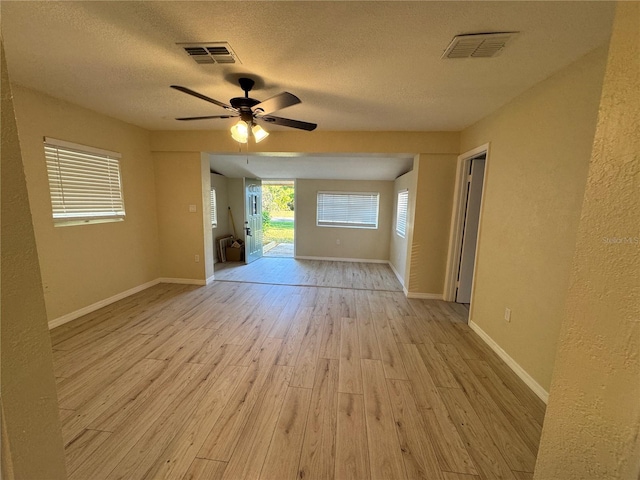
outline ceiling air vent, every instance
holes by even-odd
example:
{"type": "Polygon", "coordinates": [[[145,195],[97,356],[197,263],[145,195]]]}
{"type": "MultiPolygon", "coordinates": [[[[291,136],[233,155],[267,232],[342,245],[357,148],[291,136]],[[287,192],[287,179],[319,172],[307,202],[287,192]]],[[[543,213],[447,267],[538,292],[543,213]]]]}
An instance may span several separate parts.
{"type": "Polygon", "coordinates": [[[207,43],[178,43],[177,45],[184,49],[184,50],[197,64],[230,64],[241,63],[237,56],[230,46],[227,42],[209,42],[207,43]]]}
{"type": "Polygon", "coordinates": [[[459,35],[455,36],[441,57],[443,58],[455,59],[460,58],[484,58],[498,56],[506,45],[518,32],[497,32],[495,33],[480,33],[459,35]]]}

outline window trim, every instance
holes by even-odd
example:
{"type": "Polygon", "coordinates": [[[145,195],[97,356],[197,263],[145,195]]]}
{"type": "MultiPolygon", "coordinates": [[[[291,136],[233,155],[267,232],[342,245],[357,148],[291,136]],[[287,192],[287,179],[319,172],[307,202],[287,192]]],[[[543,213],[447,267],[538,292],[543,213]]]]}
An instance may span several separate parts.
{"type": "Polygon", "coordinates": [[[406,238],[407,223],[408,217],[408,189],[404,189],[397,192],[396,201],[396,226],[395,231],[398,236],[402,238],[406,238]],[[406,197],[403,203],[405,208],[403,213],[400,209],[401,206],[401,196],[406,197]],[[403,217],[402,225],[400,222],[400,217],[403,217]],[[403,227],[404,228],[400,229],[401,225],[403,227]]]}
{"type": "Polygon", "coordinates": [[[54,226],[64,226],[123,221],[126,215],[123,190],[120,160],[122,156],[120,153],[48,137],[44,137],[44,151],[52,216],[54,226]],[[74,181],[83,206],[94,204],[101,205],[94,211],[82,211],[71,206],[72,202],[69,195],[65,196],[65,190],[74,181]],[[98,157],[93,164],[87,162],[86,167],[78,169],[79,174],[73,174],[74,161],[77,165],[82,162],[81,156],[91,156],[98,157]],[[109,192],[108,201],[104,201],[104,197],[101,198],[89,189],[98,185],[109,192]],[[66,175],[62,173],[61,155],[67,154],[66,175]],[[97,181],[94,186],[91,182],[91,173],[96,173],[97,181]],[[76,185],[81,185],[86,181],[90,187],[84,190],[76,185]],[[103,208],[110,203],[112,209],[103,208]]]}
{"type": "Polygon", "coordinates": [[[341,191],[317,191],[316,198],[316,226],[320,227],[341,228],[366,229],[371,230],[375,230],[379,228],[380,193],[376,192],[341,191]],[[337,221],[333,222],[324,221],[320,220],[320,195],[365,196],[372,196],[376,198],[375,215],[375,224],[371,224],[342,222],[337,221]]]}
{"type": "Polygon", "coordinates": [[[210,215],[212,228],[217,228],[217,195],[215,187],[211,187],[210,194],[210,206],[211,210],[210,215]]]}

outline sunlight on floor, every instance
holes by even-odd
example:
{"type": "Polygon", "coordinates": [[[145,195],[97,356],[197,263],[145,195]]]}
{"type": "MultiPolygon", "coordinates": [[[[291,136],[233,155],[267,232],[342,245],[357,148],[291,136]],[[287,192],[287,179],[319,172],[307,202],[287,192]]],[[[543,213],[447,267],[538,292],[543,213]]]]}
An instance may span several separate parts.
{"type": "Polygon", "coordinates": [[[263,247],[263,256],[270,257],[294,257],[294,244],[290,243],[278,243],[272,242],[263,247]]]}

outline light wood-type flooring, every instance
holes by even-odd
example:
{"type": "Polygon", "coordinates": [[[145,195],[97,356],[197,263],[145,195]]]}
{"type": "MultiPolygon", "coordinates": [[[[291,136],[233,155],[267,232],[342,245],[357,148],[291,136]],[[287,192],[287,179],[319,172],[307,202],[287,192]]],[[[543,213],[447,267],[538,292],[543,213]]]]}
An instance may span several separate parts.
{"type": "Polygon", "coordinates": [[[376,263],[340,262],[321,260],[302,260],[291,258],[272,258],[264,257],[247,265],[232,262],[215,265],[215,276],[217,280],[305,286],[314,286],[359,289],[402,291],[402,287],[388,264],[376,263]]]}
{"type": "Polygon", "coordinates": [[[206,287],[160,284],[51,331],[60,413],[70,480],[134,479],[334,479],[531,480],[545,410],[544,405],[466,325],[466,308],[439,301],[407,300],[401,292],[368,290],[354,281],[355,288],[308,287],[217,281],[206,287]]]}

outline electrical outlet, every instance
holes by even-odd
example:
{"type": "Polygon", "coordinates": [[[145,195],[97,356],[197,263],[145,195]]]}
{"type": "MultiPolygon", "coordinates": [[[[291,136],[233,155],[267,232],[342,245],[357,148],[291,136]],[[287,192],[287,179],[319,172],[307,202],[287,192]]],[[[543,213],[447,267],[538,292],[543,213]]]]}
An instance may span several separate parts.
{"type": "Polygon", "coordinates": [[[504,318],[506,322],[511,322],[511,309],[509,308],[505,308],[504,318]]]}
{"type": "Polygon", "coordinates": [[[195,261],[197,264],[200,260],[200,256],[199,255],[195,255],[195,261]]]}
{"type": "Polygon", "coordinates": [[[196,205],[189,205],[189,212],[192,213],[196,213],[197,211],[196,205]]]}
{"type": "Polygon", "coordinates": [[[336,245],[340,245],[341,243],[340,239],[336,239],[336,245]]]}

